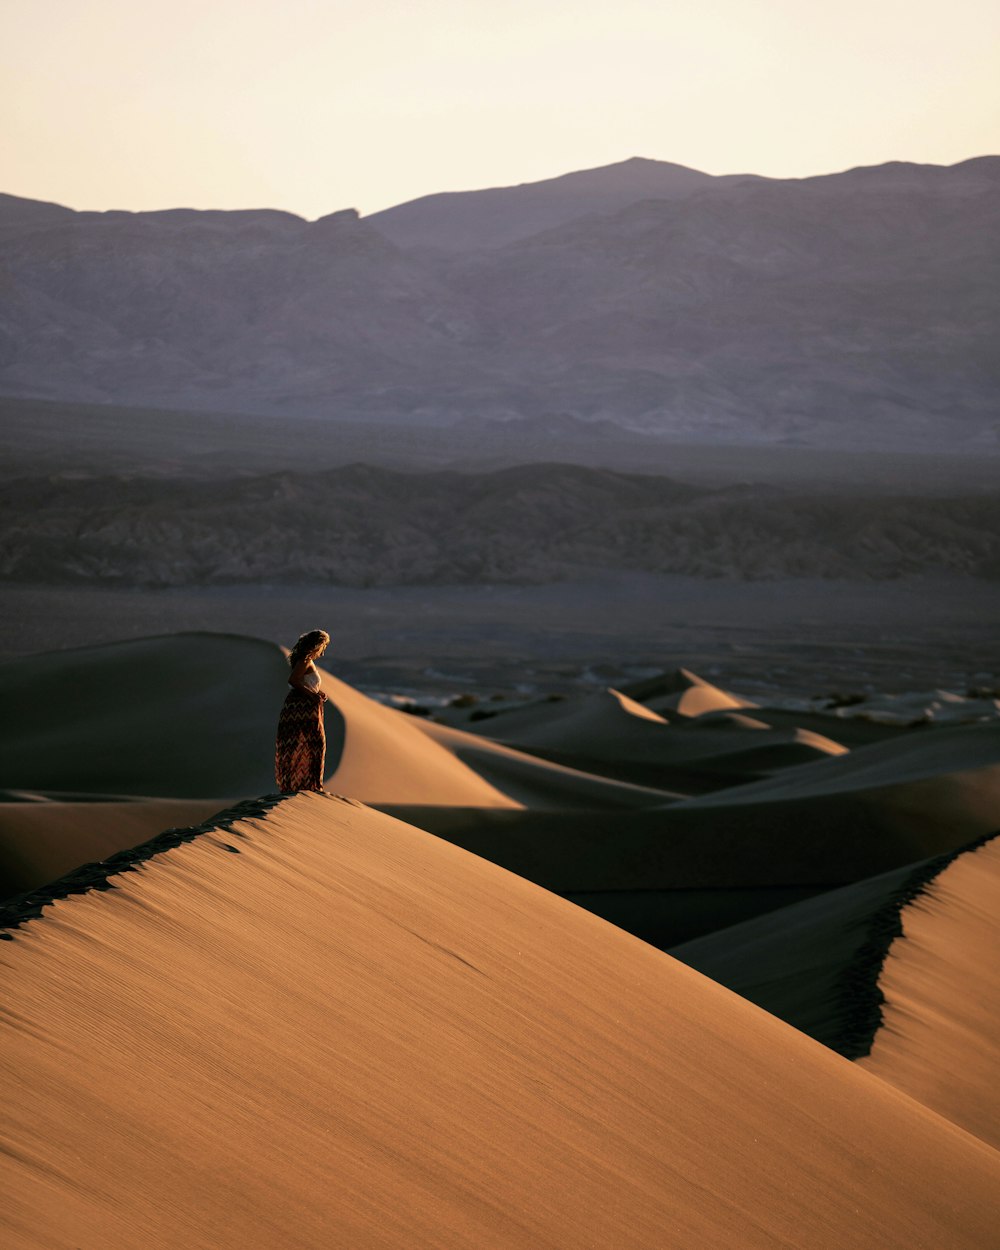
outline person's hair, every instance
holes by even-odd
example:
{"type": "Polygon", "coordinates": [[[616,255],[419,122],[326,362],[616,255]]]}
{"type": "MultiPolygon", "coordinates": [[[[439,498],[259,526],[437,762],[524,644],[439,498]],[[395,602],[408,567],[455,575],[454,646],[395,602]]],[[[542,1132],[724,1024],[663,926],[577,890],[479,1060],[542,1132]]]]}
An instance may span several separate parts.
{"type": "Polygon", "coordinates": [[[309,631],[301,635],[290,652],[288,658],[289,667],[293,668],[302,661],[311,658],[320,647],[329,643],[330,637],[326,631],[317,629],[309,631]]]}

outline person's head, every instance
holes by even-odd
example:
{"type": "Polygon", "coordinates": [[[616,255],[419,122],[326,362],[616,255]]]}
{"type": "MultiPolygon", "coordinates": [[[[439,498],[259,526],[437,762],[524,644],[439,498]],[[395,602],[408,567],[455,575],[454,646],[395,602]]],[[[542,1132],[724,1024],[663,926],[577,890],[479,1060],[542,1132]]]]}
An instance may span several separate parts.
{"type": "Polygon", "coordinates": [[[330,636],[326,631],[317,629],[309,631],[300,636],[289,654],[289,665],[293,668],[303,660],[314,660],[323,654],[330,640],[330,636]]]}

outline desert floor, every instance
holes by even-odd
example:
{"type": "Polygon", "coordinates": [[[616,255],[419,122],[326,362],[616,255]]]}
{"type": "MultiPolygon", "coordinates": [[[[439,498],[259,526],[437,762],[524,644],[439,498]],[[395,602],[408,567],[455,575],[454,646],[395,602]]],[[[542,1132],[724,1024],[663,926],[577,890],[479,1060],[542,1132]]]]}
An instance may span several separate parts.
{"type": "Polygon", "coordinates": [[[737,582],[654,575],[602,573],[590,579],[545,586],[419,586],[360,590],[341,587],[245,587],[139,590],[7,585],[0,635],[0,660],[37,652],[187,630],[238,632],[289,643],[306,627],[325,627],[335,636],[329,659],[344,678],[363,688],[427,696],[476,691],[556,691],[588,684],[602,686],[674,666],[687,666],[709,678],[752,693],[816,694],[1000,685],[1000,583],[962,578],[904,578],[888,582],[805,581],[737,582]]]}

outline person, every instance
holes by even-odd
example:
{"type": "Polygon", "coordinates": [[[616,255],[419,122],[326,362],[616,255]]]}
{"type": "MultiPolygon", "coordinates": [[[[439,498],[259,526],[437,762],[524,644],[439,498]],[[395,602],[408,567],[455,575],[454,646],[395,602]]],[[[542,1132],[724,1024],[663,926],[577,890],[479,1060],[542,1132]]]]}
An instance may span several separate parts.
{"type": "Polygon", "coordinates": [[[323,782],[326,744],[324,727],[323,706],[327,697],[321,688],[321,678],[315,662],[324,652],[330,641],[328,633],[322,630],[311,630],[298,638],[288,657],[290,671],[288,683],[292,688],[286,696],[279,718],[275,751],[275,775],[278,788],[284,793],[306,790],[323,792],[323,782]]]}

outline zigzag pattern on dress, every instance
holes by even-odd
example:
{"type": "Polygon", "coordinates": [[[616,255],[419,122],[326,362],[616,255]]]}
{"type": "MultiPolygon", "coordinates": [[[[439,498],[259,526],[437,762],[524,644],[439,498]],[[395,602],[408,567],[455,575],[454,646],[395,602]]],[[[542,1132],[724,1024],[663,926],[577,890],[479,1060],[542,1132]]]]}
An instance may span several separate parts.
{"type": "Polygon", "coordinates": [[[276,737],[275,758],[275,775],[278,789],[285,793],[301,790],[322,790],[326,747],[323,719],[323,703],[318,699],[302,691],[292,689],[287,696],[280,714],[276,737]]]}

